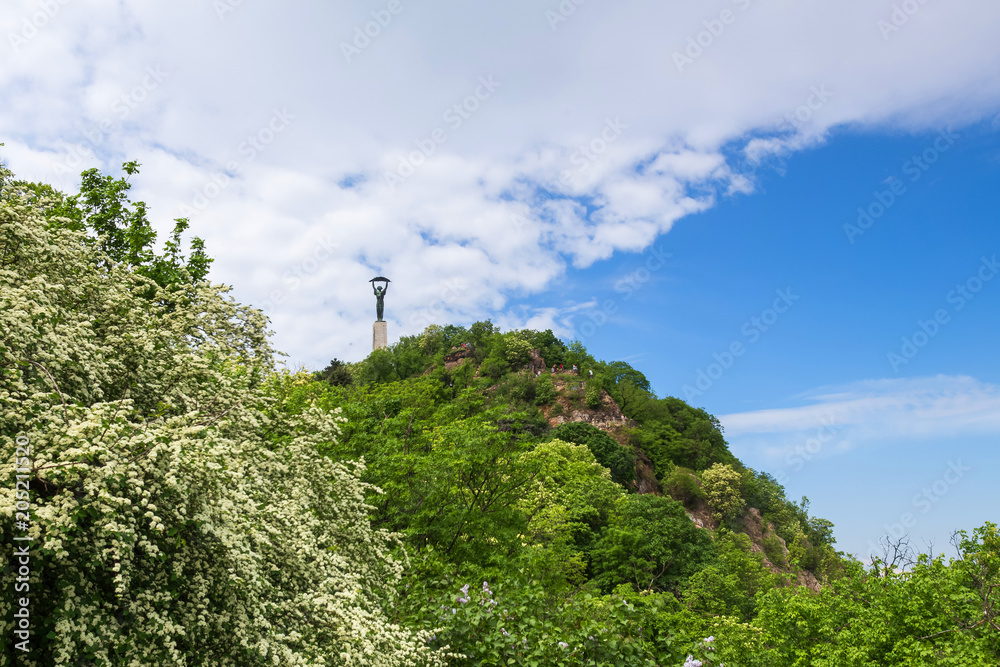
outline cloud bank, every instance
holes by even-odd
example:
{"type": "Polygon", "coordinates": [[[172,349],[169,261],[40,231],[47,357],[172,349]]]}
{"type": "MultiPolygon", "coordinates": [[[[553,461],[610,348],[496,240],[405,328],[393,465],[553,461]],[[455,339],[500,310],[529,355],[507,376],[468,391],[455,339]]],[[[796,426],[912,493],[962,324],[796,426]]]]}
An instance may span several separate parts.
{"type": "Polygon", "coordinates": [[[486,316],[513,326],[526,323],[571,337],[566,309],[524,305],[568,273],[623,252],[642,252],[684,216],[708,209],[724,197],[753,192],[755,171],[772,160],[811,147],[838,131],[919,131],[991,118],[999,111],[1000,6],[988,0],[957,3],[891,2],[790,3],[785,0],[737,0],[679,6],[638,0],[429,4],[404,0],[378,0],[346,6],[300,1],[278,5],[230,0],[145,3],[134,0],[14,0],[0,8],[1,157],[21,176],[73,189],[82,168],[114,169],[128,158],[143,163],[134,193],[149,203],[158,229],[166,231],[172,218],[187,215],[215,258],[213,279],[235,285],[237,297],[267,310],[278,333],[276,343],[298,362],[318,366],[333,356],[363,358],[374,314],[367,279],[380,273],[394,279],[386,307],[392,337],[419,332],[428,322],[469,322],[486,316]]]}

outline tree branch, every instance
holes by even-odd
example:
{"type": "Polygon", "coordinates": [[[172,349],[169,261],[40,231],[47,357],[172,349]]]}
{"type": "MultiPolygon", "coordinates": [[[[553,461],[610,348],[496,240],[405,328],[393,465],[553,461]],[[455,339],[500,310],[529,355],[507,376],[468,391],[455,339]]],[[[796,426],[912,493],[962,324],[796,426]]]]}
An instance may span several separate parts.
{"type": "Polygon", "coordinates": [[[67,412],[68,408],[66,401],[59,388],[58,385],[49,371],[41,364],[29,359],[22,359],[22,361],[33,364],[42,370],[46,374],[59,396],[62,402],[64,410],[64,420],[67,426],[69,426],[69,421],[67,412]]]}

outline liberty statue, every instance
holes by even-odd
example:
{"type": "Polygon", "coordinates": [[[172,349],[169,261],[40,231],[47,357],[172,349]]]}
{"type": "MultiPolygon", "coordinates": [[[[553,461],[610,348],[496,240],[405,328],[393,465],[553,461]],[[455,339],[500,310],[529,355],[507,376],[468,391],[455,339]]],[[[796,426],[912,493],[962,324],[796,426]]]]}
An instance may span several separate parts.
{"type": "Polygon", "coordinates": [[[387,278],[381,276],[372,279],[371,281],[376,299],[377,321],[383,321],[384,307],[384,298],[387,291],[388,285],[391,281],[387,278]],[[375,285],[376,282],[380,282],[385,283],[380,287],[375,285]]]}

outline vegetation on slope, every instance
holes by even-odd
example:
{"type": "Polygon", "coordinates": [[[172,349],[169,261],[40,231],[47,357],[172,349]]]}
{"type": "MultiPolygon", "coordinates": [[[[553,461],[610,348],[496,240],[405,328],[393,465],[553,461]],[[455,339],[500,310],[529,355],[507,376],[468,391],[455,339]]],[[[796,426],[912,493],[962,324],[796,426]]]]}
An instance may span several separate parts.
{"type": "MultiPolygon", "coordinates": [[[[371,665],[814,665],[827,666],[997,664],[999,656],[1000,536],[994,523],[957,538],[957,559],[921,557],[902,570],[893,560],[867,567],[835,551],[832,524],[809,515],[807,500],[791,503],[772,476],[746,468],[730,453],[716,418],[675,398],[655,396],[642,373],[625,363],[595,360],[578,341],[567,345],[548,331],[498,331],[490,322],[429,328],[354,365],[336,360],[317,374],[276,370],[263,317],[203,280],[210,264],[199,242],[185,261],[180,245],[181,224],[158,255],[143,204],[128,201],[127,182],[85,172],[81,195],[68,197],[0,170],[0,435],[4,467],[0,503],[4,543],[23,533],[14,484],[19,473],[30,483],[30,654],[17,649],[19,621],[8,614],[0,623],[0,664],[371,665]],[[582,375],[543,371],[561,365],[582,375]],[[16,451],[27,438],[31,456],[16,451]]],[[[19,608],[18,570],[6,563],[0,575],[0,607],[19,608]]]]}

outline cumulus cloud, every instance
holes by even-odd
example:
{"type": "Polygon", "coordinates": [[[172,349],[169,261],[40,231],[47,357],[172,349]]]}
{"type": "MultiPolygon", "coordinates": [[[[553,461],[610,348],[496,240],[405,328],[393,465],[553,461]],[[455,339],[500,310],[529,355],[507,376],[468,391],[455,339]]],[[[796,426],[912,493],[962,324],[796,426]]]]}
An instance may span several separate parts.
{"type": "Polygon", "coordinates": [[[735,162],[761,162],[815,145],[838,128],[918,130],[994,117],[1000,107],[1000,83],[992,66],[1000,59],[1000,6],[988,0],[921,4],[915,14],[893,18],[893,2],[808,3],[762,0],[682,4],[632,0],[576,4],[574,12],[526,0],[445,6],[399,0],[395,14],[380,0],[345,5],[302,0],[283,4],[182,0],[169,4],[122,0],[11,1],[0,7],[0,27],[7,41],[0,53],[0,137],[3,159],[21,176],[72,190],[83,168],[114,169],[127,158],[144,164],[134,192],[150,204],[155,223],[164,232],[173,217],[187,214],[215,257],[214,279],[235,285],[237,296],[270,312],[279,347],[314,367],[335,355],[355,359],[365,356],[373,307],[366,280],[380,272],[394,279],[386,308],[392,336],[416,333],[429,321],[467,322],[488,316],[511,326],[549,326],[571,332],[569,312],[523,307],[523,300],[550,287],[571,267],[586,267],[620,252],[641,252],[680,219],[737,192],[753,192],[753,174],[735,162]],[[698,54],[680,69],[675,54],[698,54]]]}

